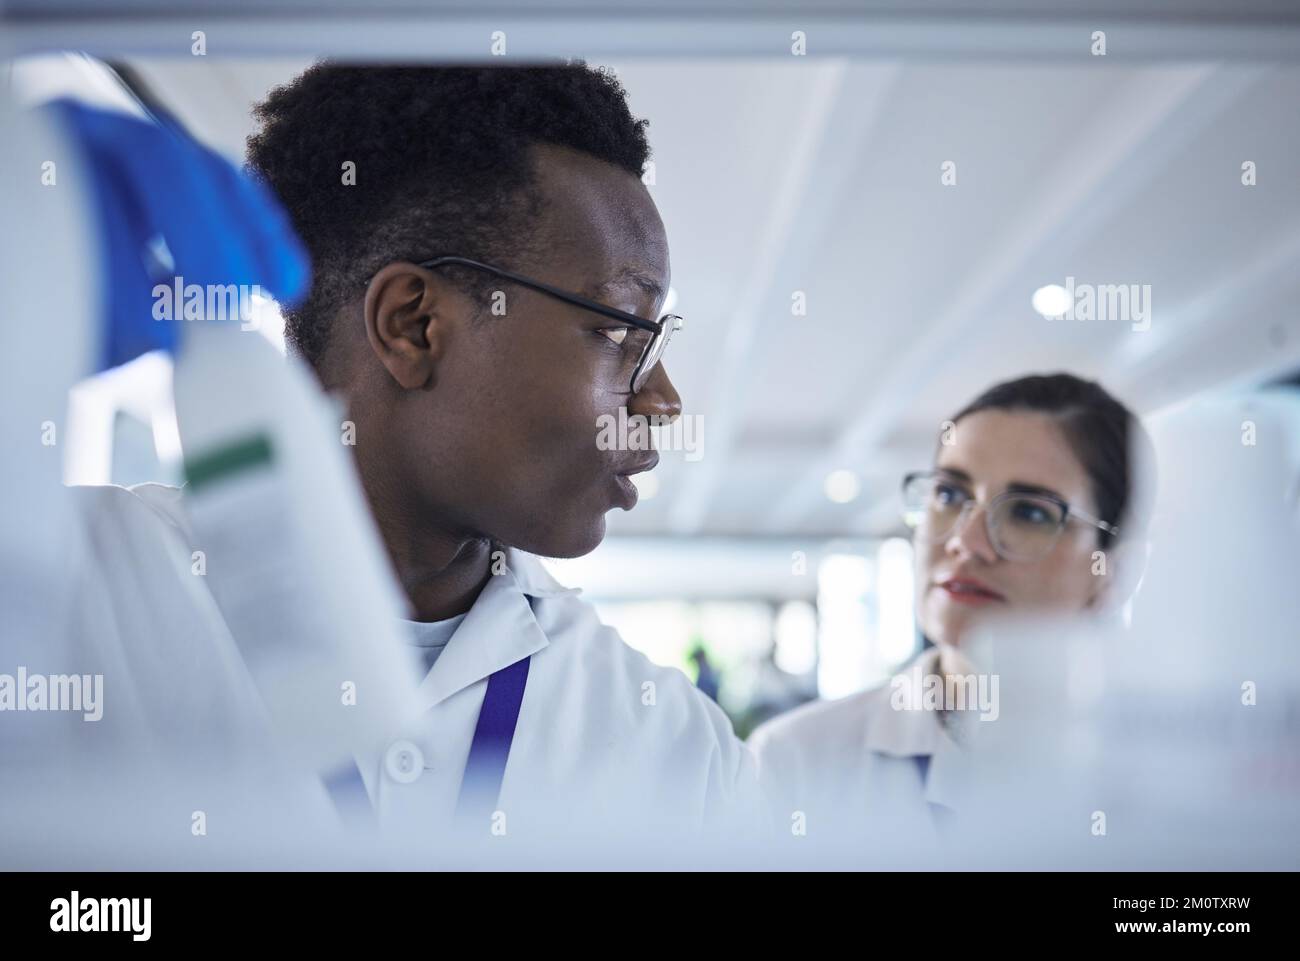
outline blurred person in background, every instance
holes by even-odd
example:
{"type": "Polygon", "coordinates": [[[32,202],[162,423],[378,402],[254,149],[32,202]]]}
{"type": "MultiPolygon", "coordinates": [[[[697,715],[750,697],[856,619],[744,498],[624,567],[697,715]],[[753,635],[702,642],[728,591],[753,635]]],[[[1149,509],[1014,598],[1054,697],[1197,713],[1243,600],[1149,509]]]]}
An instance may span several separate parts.
{"type": "Polygon", "coordinates": [[[712,700],[717,701],[721,685],[721,679],[719,673],[710,661],[705,647],[701,644],[697,644],[690,653],[690,660],[695,664],[697,671],[696,686],[712,700]]]}
{"type": "Polygon", "coordinates": [[[795,812],[824,811],[831,820],[923,815],[922,826],[960,804],[955,783],[944,777],[943,757],[961,746],[960,716],[945,702],[936,709],[906,709],[922,704],[925,679],[970,675],[960,650],[974,627],[1013,612],[1056,612],[1095,616],[1123,606],[1141,562],[1139,528],[1147,512],[1133,501],[1138,490],[1136,464],[1146,464],[1151,442],[1133,414],[1097,383],[1059,373],[1024,377],[992,386],[955,415],[939,443],[933,468],[908,474],[902,483],[906,518],[915,529],[915,611],[925,649],[887,685],[834,701],[806,705],[761,725],[748,740],[759,760],[760,778],[778,824],[786,824],[795,812]]]}

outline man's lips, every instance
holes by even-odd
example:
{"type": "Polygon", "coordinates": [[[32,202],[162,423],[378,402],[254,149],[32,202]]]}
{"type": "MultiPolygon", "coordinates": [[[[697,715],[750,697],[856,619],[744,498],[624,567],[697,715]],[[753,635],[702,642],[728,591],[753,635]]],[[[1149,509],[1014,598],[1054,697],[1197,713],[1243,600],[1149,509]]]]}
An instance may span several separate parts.
{"type": "Polygon", "coordinates": [[[620,468],[615,471],[616,475],[628,477],[635,474],[653,470],[659,462],[660,456],[657,451],[651,451],[648,455],[620,468]]]}
{"type": "Polygon", "coordinates": [[[636,505],[639,495],[634,483],[631,479],[632,475],[652,470],[659,463],[659,455],[657,451],[651,451],[647,456],[643,457],[632,463],[619,468],[614,475],[614,482],[619,494],[617,503],[625,510],[630,510],[636,505]]]}
{"type": "Polygon", "coordinates": [[[982,605],[1001,602],[1006,603],[1006,597],[979,581],[968,577],[954,577],[935,582],[935,586],[946,593],[949,598],[958,603],[973,605],[982,605]]]}

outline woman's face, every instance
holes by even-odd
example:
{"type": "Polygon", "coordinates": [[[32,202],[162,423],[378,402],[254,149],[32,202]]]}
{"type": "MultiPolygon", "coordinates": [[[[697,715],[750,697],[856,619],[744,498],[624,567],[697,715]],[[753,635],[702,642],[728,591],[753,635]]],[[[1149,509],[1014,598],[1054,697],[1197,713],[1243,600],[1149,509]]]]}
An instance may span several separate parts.
{"type": "Polygon", "coordinates": [[[944,537],[931,541],[918,531],[916,550],[917,617],[922,630],[936,645],[957,646],[971,623],[1010,610],[1080,610],[1096,602],[1106,578],[1094,574],[1093,552],[1098,550],[1097,530],[1089,524],[1068,523],[1046,556],[1033,562],[1007,560],[999,556],[990,542],[986,522],[986,505],[1010,487],[1038,488],[1056,495],[1074,508],[1097,516],[1088,476],[1052,416],[1035,412],[988,409],[963,417],[951,434],[951,443],[940,447],[935,467],[951,475],[950,479],[975,501],[966,514],[944,537]]]}

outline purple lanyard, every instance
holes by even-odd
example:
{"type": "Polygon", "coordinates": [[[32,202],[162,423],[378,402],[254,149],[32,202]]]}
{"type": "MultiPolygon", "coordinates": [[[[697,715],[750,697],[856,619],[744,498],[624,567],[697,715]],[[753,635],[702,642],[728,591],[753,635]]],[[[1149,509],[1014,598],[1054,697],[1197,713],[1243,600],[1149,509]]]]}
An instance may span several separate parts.
{"type": "MultiPolygon", "coordinates": [[[[456,819],[462,821],[489,818],[496,808],[522,703],[531,661],[530,655],[491,674],[477,721],[456,806],[456,819]]],[[[325,786],[336,807],[346,820],[356,820],[359,811],[364,810],[373,818],[361,773],[354,763],[339,774],[325,780],[325,786]]]]}
{"type": "Polygon", "coordinates": [[[480,709],[460,790],[456,811],[457,819],[491,816],[496,807],[521,707],[530,666],[530,655],[492,674],[480,709]]]}

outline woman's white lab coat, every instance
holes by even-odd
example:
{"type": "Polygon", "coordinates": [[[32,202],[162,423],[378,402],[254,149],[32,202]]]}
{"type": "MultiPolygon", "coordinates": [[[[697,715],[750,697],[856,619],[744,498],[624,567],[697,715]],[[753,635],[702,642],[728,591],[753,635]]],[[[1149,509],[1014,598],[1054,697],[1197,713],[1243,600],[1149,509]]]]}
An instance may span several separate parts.
{"type": "MultiPolygon", "coordinates": [[[[871,846],[903,845],[937,839],[936,829],[948,812],[960,806],[959,780],[964,769],[961,750],[945,730],[934,710],[896,710],[890,699],[894,688],[888,684],[846,698],[809,704],[768,721],[753,732],[748,742],[758,759],[760,784],[771,806],[773,820],[784,831],[802,828],[810,839],[867,839],[871,846]]],[[[904,671],[906,682],[918,691],[923,678],[937,671],[938,649],[924,651],[904,671]]],[[[919,695],[910,703],[921,704],[919,695]]]]}

